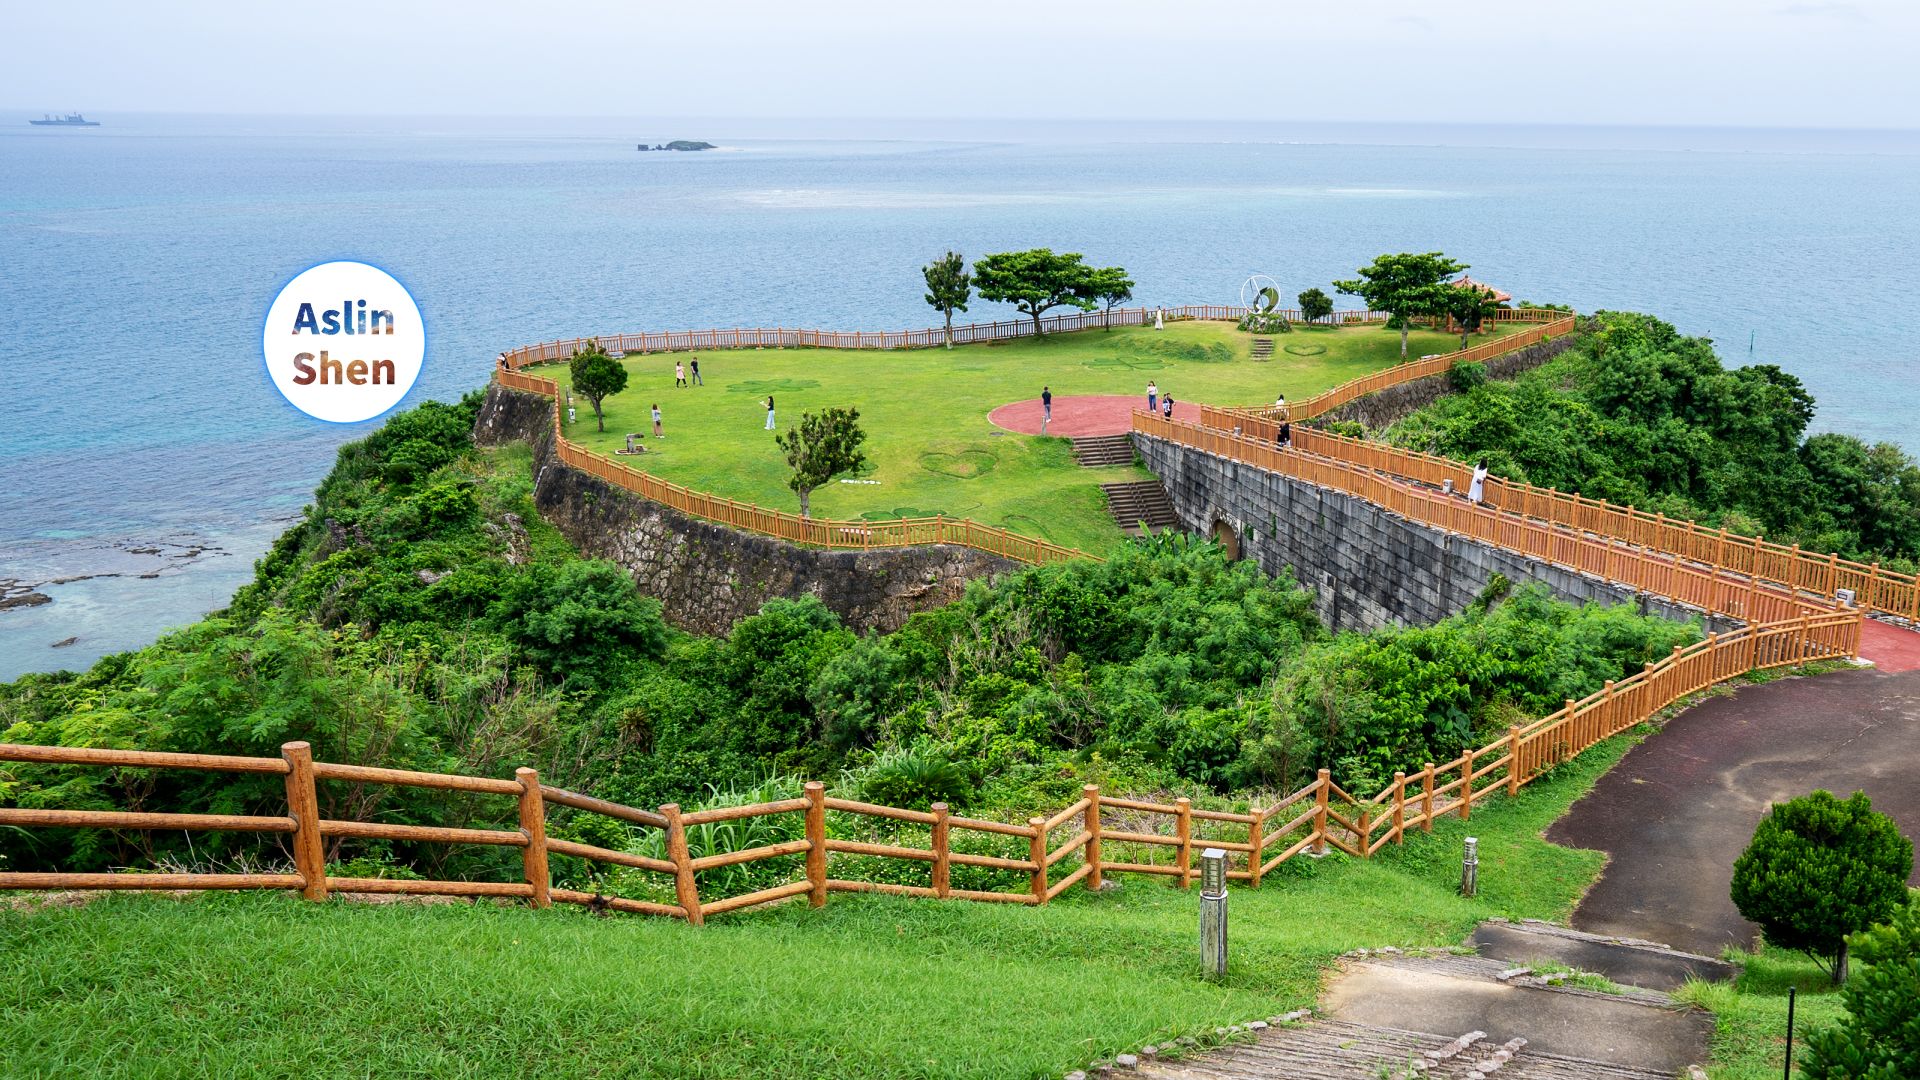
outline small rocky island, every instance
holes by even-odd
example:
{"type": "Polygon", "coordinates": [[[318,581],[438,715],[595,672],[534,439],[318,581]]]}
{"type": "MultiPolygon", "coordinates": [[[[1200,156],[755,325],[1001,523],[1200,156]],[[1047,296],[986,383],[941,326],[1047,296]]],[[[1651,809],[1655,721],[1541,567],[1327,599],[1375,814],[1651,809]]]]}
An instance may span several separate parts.
{"type": "Polygon", "coordinates": [[[643,142],[637,145],[638,151],[696,151],[716,149],[715,145],[704,141],[682,140],[677,140],[667,143],[650,146],[643,142]]]}

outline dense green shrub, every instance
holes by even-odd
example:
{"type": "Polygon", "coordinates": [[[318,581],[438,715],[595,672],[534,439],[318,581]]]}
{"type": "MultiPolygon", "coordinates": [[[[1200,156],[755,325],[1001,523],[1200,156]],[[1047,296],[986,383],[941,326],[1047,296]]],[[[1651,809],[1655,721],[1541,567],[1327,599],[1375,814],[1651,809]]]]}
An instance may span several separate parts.
{"type": "Polygon", "coordinates": [[[1894,1080],[1920,1076],[1920,977],[1920,901],[1911,901],[1902,906],[1885,925],[1876,926],[1851,938],[1851,954],[1868,967],[1852,977],[1841,992],[1849,1015],[1837,1027],[1810,1032],[1801,1069],[1807,1080],[1894,1080]]]}
{"type": "Polygon", "coordinates": [[[1844,801],[1823,790],[1773,806],[1734,865],[1731,896],[1743,916],[1758,924],[1770,945],[1803,951],[1828,968],[1836,983],[1846,980],[1847,936],[1886,920],[1908,902],[1906,881],[1913,868],[1913,847],[1889,816],[1873,811],[1865,792],[1856,792],[1844,801]]]}

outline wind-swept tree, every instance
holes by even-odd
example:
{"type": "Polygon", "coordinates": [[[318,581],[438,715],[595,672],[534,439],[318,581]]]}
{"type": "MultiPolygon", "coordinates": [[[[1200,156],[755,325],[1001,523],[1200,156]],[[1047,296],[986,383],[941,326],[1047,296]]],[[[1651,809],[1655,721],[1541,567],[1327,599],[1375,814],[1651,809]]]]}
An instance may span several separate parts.
{"type": "Polygon", "coordinates": [[[864,456],[859,447],[867,436],[858,424],[858,409],[832,406],[822,414],[804,413],[799,426],[777,435],[776,439],[793,471],[787,485],[798,495],[801,517],[810,517],[810,492],[843,474],[855,471],[864,466],[864,456]]]}
{"type": "Polygon", "coordinates": [[[922,269],[928,291],[925,295],[925,302],[944,315],[945,345],[950,350],[953,343],[952,334],[953,312],[966,311],[971,295],[972,277],[967,271],[964,258],[960,253],[949,251],[944,255],[922,269]]]}
{"type": "Polygon", "coordinates": [[[1479,331],[1486,320],[1491,319],[1500,307],[1493,290],[1477,284],[1469,285],[1456,283],[1448,285],[1443,293],[1440,309],[1457,323],[1461,330],[1461,349],[1468,348],[1471,334],[1479,331]]]}
{"type": "Polygon", "coordinates": [[[1381,255],[1367,266],[1359,268],[1355,279],[1332,282],[1341,293],[1363,297],[1369,309],[1388,312],[1393,318],[1392,323],[1401,333],[1401,358],[1406,359],[1411,318],[1439,311],[1450,286],[1447,278],[1468,268],[1437,251],[1423,254],[1402,253],[1381,255]]]}
{"type": "Polygon", "coordinates": [[[1310,324],[1326,318],[1334,311],[1334,302],[1322,289],[1315,287],[1298,294],[1297,300],[1302,319],[1310,324]]]}
{"type": "Polygon", "coordinates": [[[1110,329],[1111,310],[1120,304],[1132,299],[1134,283],[1126,274],[1124,268],[1115,266],[1094,269],[1089,276],[1087,291],[1089,298],[1103,306],[1103,327],[1110,329]]]}
{"type": "Polygon", "coordinates": [[[594,410],[599,431],[605,431],[602,403],[603,399],[623,390],[627,385],[628,373],[622,365],[611,357],[594,341],[590,341],[585,349],[575,351],[569,359],[569,369],[573,390],[587,398],[594,410]]]}
{"type": "Polygon", "coordinates": [[[975,282],[981,297],[990,301],[1011,303],[1021,312],[1032,317],[1036,337],[1043,333],[1041,315],[1051,308],[1064,305],[1091,311],[1096,305],[1091,293],[1094,268],[1087,266],[1079,253],[1056,254],[1046,247],[988,255],[975,262],[973,269],[975,282]]]}

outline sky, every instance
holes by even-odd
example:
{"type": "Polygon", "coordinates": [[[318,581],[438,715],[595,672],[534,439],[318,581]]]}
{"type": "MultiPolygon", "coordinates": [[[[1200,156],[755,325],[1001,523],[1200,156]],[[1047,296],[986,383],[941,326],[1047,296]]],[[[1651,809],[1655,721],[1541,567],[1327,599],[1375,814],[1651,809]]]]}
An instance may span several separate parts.
{"type": "Polygon", "coordinates": [[[727,0],[718,3],[330,0],[324,4],[111,2],[12,5],[0,21],[0,108],[18,111],[507,116],[1011,118],[1912,128],[1920,114],[1920,82],[1907,55],[1920,43],[1920,4],[1912,0],[1354,0],[1189,0],[1180,4],[1122,0],[973,0],[967,3],[727,0]]]}

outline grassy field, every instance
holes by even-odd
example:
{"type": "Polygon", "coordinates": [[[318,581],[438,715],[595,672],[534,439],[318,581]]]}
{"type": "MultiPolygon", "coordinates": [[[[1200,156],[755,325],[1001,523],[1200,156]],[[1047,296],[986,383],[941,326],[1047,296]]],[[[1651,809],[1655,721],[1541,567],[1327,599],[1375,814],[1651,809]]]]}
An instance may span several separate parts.
{"type": "MultiPolygon", "coordinates": [[[[789,471],[764,423],[763,397],[774,394],[782,428],[796,425],[802,412],[838,405],[860,409],[870,467],[858,478],[876,483],[831,484],[813,494],[815,517],[868,519],[943,514],[974,519],[1096,553],[1110,547],[1121,535],[1107,515],[1099,483],[1147,477],[1131,468],[1076,469],[1065,440],[1009,434],[987,423],[988,412],[1005,403],[1038,397],[1044,384],[1060,397],[1090,394],[1141,394],[1149,378],[1180,400],[1221,404],[1270,403],[1278,393],[1299,399],[1399,361],[1399,334],[1381,327],[1303,328],[1277,338],[1273,360],[1255,363],[1248,356],[1252,336],[1223,323],[1183,322],[1165,329],[1119,328],[940,350],[893,351],[804,349],[705,352],[699,355],[705,386],[676,389],[672,369],[688,353],[628,357],[629,387],[604,403],[607,432],[599,435],[588,403],[577,398],[578,419],[567,433],[578,442],[610,454],[629,432],[646,432],[649,454],[631,463],[686,486],[779,509],[797,510],[797,497],[785,486],[789,471]],[[667,438],[651,439],[650,406],[661,406],[667,438]]],[[[1414,356],[1458,348],[1457,335],[1414,332],[1409,349],[1414,356]]],[[[567,383],[564,364],[534,369],[567,383]]]]}
{"type": "Polygon", "coordinates": [[[1753,955],[1730,950],[1725,958],[1742,964],[1743,972],[1733,984],[1690,983],[1677,997],[1714,1011],[1716,1027],[1711,1042],[1713,1080],[1774,1080],[1783,1074],[1789,986],[1799,990],[1795,1010],[1795,1055],[1798,1062],[1807,1032],[1814,1026],[1831,1026],[1846,1016],[1842,998],[1825,973],[1803,954],[1768,947],[1753,955]]]}
{"type": "Polygon", "coordinates": [[[1593,750],[1515,800],[1497,799],[1476,810],[1470,832],[1480,838],[1480,896],[1467,901],[1456,894],[1462,824],[1450,819],[1369,861],[1293,859],[1257,889],[1232,892],[1232,972],[1217,986],[1197,977],[1196,898],[1157,879],[1126,878],[1116,893],[1071,893],[1044,909],[837,895],[823,911],[796,905],[720,919],[700,930],[665,920],[490,906],[309,904],[281,896],[122,897],[78,908],[0,909],[0,1067],[6,1077],[224,1077],[266,1075],[441,1077],[552,1075],[615,1077],[1038,1077],[1143,1045],[1312,1003],[1329,960],[1353,947],[1455,945],[1486,916],[1564,918],[1601,868],[1602,855],[1548,845],[1540,833],[1628,749],[1632,734],[1593,750]]]}

